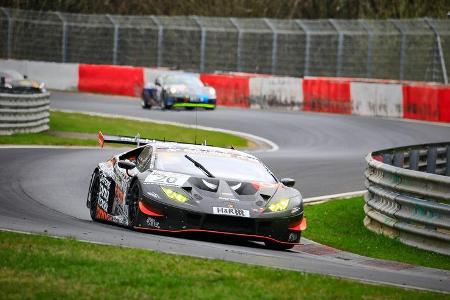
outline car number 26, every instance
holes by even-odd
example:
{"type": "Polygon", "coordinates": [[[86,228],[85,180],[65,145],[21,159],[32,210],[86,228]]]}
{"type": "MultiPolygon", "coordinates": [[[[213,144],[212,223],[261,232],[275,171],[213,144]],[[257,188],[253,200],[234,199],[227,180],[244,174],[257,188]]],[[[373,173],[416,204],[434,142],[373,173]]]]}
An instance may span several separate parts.
{"type": "Polygon", "coordinates": [[[146,177],[144,183],[149,184],[169,185],[174,186],[181,186],[187,181],[190,176],[188,175],[168,172],[154,171],[146,177]]]}

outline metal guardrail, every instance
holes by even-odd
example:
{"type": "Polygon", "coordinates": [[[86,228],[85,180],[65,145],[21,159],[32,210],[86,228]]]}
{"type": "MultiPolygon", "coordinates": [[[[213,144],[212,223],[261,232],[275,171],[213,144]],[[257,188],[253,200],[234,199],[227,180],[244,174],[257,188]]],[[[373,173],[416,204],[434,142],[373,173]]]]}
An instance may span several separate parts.
{"type": "Polygon", "coordinates": [[[0,93],[0,135],[9,135],[17,133],[30,133],[41,132],[49,129],[49,107],[50,101],[49,99],[50,93],[22,94],[0,93]]]}
{"type": "Polygon", "coordinates": [[[444,143],[420,145],[390,149],[369,153],[366,158],[368,166],[365,172],[367,192],[365,196],[365,216],[364,224],[369,230],[395,238],[406,244],[443,254],[450,255],[450,142],[444,143]]]}

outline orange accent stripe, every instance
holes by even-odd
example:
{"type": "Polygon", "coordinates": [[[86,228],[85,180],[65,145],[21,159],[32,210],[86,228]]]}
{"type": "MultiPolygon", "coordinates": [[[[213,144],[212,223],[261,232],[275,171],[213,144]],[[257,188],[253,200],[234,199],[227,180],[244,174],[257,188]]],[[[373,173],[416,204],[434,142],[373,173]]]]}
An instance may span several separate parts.
{"type": "Polygon", "coordinates": [[[154,211],[143,203],[144,202],[139,201],[139,207],[140,211],[147,215],[155,217],[161,217],[164,216],[154,211]]]}
{"type": "Polygon", "coordinates": [[[134,226],[134,229],[142,231],[158,232],[167,233],[208,233],[224,235],[236,236],[250,238],[254,238],[258,240],[266,240],[278,243],[278,244],[293,245],[299,245],[299,243],[284,242],[268,237],[265,236],[248,234],[236,233],[218,231],[199,229],[192,229],[172,230],[160,229],[134,226]]]}

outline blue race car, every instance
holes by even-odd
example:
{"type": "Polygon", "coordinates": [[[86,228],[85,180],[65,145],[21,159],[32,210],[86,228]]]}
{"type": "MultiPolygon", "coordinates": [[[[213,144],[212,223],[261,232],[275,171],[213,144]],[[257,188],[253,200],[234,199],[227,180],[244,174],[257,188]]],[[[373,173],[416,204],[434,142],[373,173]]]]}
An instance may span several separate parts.
{"type": "Polygon", "coordinates": [[[192,109],[196,107],[202,107],[206,109],[215,109],[216,105],[216,92],[214,88],[204,85],[197,76],[189,74],[183,74],[178,74],[166,75],[156,78],[154,83],[147,83],[144,88],[142,94],[142,99],[141,103],[143,108],[150,108],[154,105],[160,106],[164,109],[168,109],[178,107],[184,107],[187,109],[192,109]]]}

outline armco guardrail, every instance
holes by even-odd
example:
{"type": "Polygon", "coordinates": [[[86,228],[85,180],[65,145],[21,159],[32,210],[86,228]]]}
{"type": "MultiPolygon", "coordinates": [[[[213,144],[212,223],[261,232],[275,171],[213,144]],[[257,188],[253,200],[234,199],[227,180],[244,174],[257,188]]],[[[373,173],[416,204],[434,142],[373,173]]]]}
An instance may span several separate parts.
{"type": "Polygon", "coordinates": [[[403,243],[440,253],[450,255],[450,142],[445,143],[421,145],[400,148],[396,148],[369,153],[366,158],[368,165],[365,173],[367,192],[365,196],[365,218],[364,223],[367,228],[375,232],[399,239],[403,243]]]}
{"type": "Polygon", "coordinates": [[[45,131],[49,129],[49,107],[50,101],[49,99],[50,93],[22,94],[0,93],[0,135],[8,135],[16,133],[29,133],[45,131]]]}

